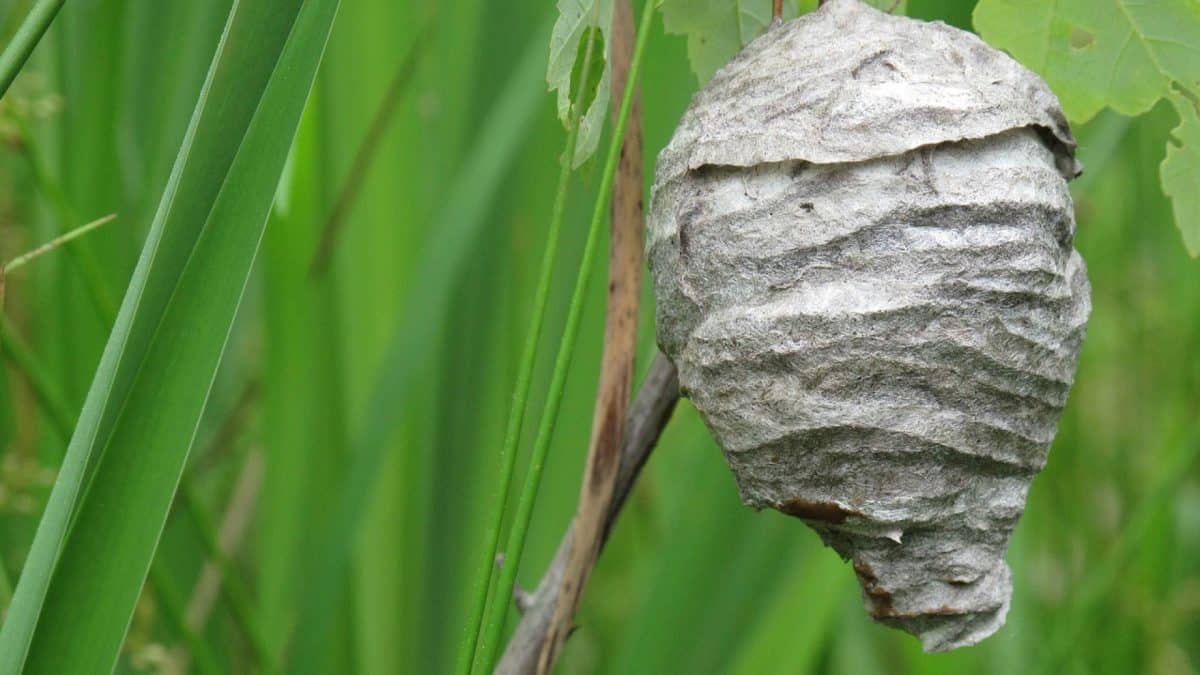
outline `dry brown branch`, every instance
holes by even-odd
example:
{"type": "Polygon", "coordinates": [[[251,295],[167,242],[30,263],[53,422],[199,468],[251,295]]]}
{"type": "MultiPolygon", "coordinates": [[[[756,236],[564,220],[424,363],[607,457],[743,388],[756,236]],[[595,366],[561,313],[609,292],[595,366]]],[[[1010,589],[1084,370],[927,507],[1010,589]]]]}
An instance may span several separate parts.
{"type": "MultiPolygon", "coordinates": [[[[602,548],[615,521],[625,503],[635,481],[673,411],[679,396],[677,373],[670,360],[658,353],[642,384],[637,397],[627,415],[619,469],[597,549],[602,548]]],[[[574,524],[564,534],[552,563],[535,591],[526,600],[528,604],[520,623],[509,642],[495,673],[499,675],[528,675],[535,672],[555,608],[559,605],[562,584],[574,539],[574,524]]]]}
{"type": "MultiPolygon", "coordinates": [[[[559,597],[541,648],[537,673],[549,673],[572,626],[582,592],[598,555],[619,468],[625,419],[632,386],[643,263],[642,244],[643,237],[642,118],[640,91],[635,89],[631,111],[622,144],[612,200],[609,278],[604,348],[587,462],[573,528],[573,543],[561,581],[559,597]]],[[[614,9],[611,49],[613,116],[617,117],[628,80],[635,42],[632,0],[617,0],[614,9]]]]}

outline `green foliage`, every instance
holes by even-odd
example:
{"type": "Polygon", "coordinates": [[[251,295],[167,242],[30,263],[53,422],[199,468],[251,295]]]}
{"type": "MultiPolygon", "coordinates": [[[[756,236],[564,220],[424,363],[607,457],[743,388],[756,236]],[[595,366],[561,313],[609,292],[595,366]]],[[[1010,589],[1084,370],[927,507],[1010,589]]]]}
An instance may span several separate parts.
{"type": "MultiPolygon", "coordinates": [[[[557,92],[557,107],[559,119],[566,125],[571,125],[578,112],[573,112],[574,106],[587,106],[579,121],[578,139],[572,161],[573,166],[579,166],[593,154],[598,146],[611,95],[611,65],[608,47],[613,15],[613,0],[558,0],[557,6],[559,14],[552,32],[547,72],[547,81],[551,89],[557,92]],[[600,74],[585,101],[572,102],[572,76],[576,71],[589,33],[594,30],[599,33],[599,58],[597,62],[600,74]]],[[[589,68],[577,76],[591,78],[594,70],[589,68]]]]}
{"type": "Polygon", "coordinates": [[[1200,256],[1200,159],[1200,115],[1194,93],[1173,92],[1169,97],[1181,119],[1179,126],[1175,128],[1167,145],[1166,156],[1161,165],[1161,178],[1164,193],[1172,199],[1175,221],[1182,231],[1185,244],[1193,257],[1200,256]]]}
{"type": "MultiPolygon", "coordinates": [[[[451,673],[471,607],[471,585],[500,468],[498,457],[536,292],[565,135],[544,78],[553,7],[548,3],[357,1],[343,4],[291,153],[290,167],[221,361],[185,476],[210,516],[224,512],[236,473],[252,450],[262,449],[266,470],[250,534],[230,558],[277,656],[292,645],[282,673],[451,673]],[[308,275],[319,234],[384,93],[423,26],[426,54],[383,137],[323,278],[308,275]]],[[[722,457],[695,408],[682,402],[650,460],[592,576],[559,674],[771,672],[876,675],[1194,672],[1200,665],[1200,625],[1195,600],[1200,571],[1200,468],[1197,464],[1196,401],[1200,400],[1200,283],[1175,231],[1158,170],[1169,133],[1190,146],[1194,135],[1164,100],[1136,119],[1106,110],[1076,129],[1087,174],[1071,185],[1078,208],[1078,245],[1089,266],[1095,306],[1077,379],[1045,472],[1034,484],[1009,557],[1016,589],[1006,627],[976,648],[927,656],[912,639],[869,621],[852,570],[798,521],[744,508],[722,457]]],[[[0,149],[0,259],[10,259],[90,217],[116,212],[119,219],[73,243],[88,249],[118,300],[144,241],[232,2],[68,1],[4,103],[6,117],[27,108],[28,136],[76,217],[64,223],[8,130],[0,149]],[[24,96],[55,104],[24,106],[24,96]]],[[[77,416],[110,328],[97,320],[79,257],[60,252],[42,257],[8,278],[0,403],[0,562],[14,580],[33,565],[26,557],[63,449],[58,430],[77,416]],[[17,363],[31,356],[45,365],[34,383],[17,363]]],[[[259,673],[248,637],[225,593],[203,629],[183,633],[177,620],[209,555],[183,503],[168,513],[149,586],[139,599],[115,674],[136,675],[165,672],[164,653],[189,651],[195,672],[259,673]]],[[[579,336],[518,573],[522,588],[535,586],[574,511],[590,428],[603,329],[605,285],[592,283],[582,305],[579,336]]],[[[696,89],[687,37],[652,33],[643,67],[646,176],[696,89]]],[[[576,272],[602,176],[587,170],[572,174],[555,268],[576,272]]],[[[539,345],[528,405],[544,407],[560,333],[548,328],[539,345]]],[[[911,0],[910,14],[962,23],[974,5],[963,0],[911,0]]],[[[573,289],[559,278],[550,288],[545,326],[564,326],[573,289]]],[[[34,2],[0,0],[2,45],[34,2]]],[[[640,320],[639,370],[654,352],[650,290],[640,320]]],[[[74,619],[52,641],[70,652],[74,619]]],[[[534,439],[517,448],[519,483],[534,439]]],[[[86,615],[96,602],[89,592],[70,607],[86,615]]],[[[133,559],[97,548],[94,562],[133,559]]],[[[603,275],[606,256],[597,254],[591,275],[603,275]]],[[[1179,192],[1191,190],[1179,159],[1179,192]]],[[[159,366],[150,379],[168,378],[173,367],[159,366]]],[[[226,151],[221,142],[191,152],[226,151]]],[[[142,505],[121,515],[141,520],[142,505]]]]}
{"type": "Polygon", "coordinates": [[[980,0],[974,15],[975,27],[988,42],[1012,53],[1017,59],[1043,77],[1059,97],[1069,118],[1076,123],[1086,122],[1106,106],[1126,115],[1140,115],[1169,93],[1173,82],[1190,89],[1200,83],[1200,5],[1192,0],[1156,0],[1152,2],[1129,2],[1125,0],[1061,0],[1057,3],[1034,0],[980,0]]]}
{"type": "MultiPolygon", "coordinates": [[[[688,53],[693,71],[702,84],[747,44],[766,30],[772,18],[772,0],[663,0],[661,6],[666,32],[688,36],[688,53]]],[[[783,20],[790,20],[816,7],[816,0],[784,0],[783,20]]],[[[867,0],[868,4],[883,9],[904,13],[906,3],[895,0],[867,0]]]]}
{"type": "Polygon", "coordinates": [[[193,119],[52,492],[0,636],[0,670],[7,672],[104,672],[112,670],[152,558],[249,273],[273,193],[338,5],[335,0],[276,7],[242,4],[232,13],[193,119]],[[86,597],[88,612],[77,609],[86,597]]]}
{"type": "Polygon", "coordinates": [[[1124,115],[1141,115],[1165,98],[1173,103],[1182,121],[1174,136],[1180,145],[1170,145],[1162,170],[1164,191],[1174,199],[1176,222],[1193,257],[1200,254],[1200,195],[1192,186],[1185,189],[1181,183],[1200,165],[1200,143],[1194,143],[1195,100],[1200,91],[1200,4],[1192,0],[1155,0],[1151,2],[1131,2],[1127,0],[1061,0],[1055,3],[1038,0],[980,0],[973,17],[977,31],[993,45],[1008,50],[1013,56],[1043,77],[1059,97],[1069,118],[1076,123],[1086,122],[1107,106],[1124,115]]]}
{"type": "MultiPolygon", "coordinates": [[[[455,672],[464,675],[470,673],[481,631],[484,627],[484,615],[502,529],[506,504],[509,499],[518,448],[529,398],[539,341],[545,319],[562,228],[573,162],[568,159],[573,157],[579,136],[585,81],[578,81],[571,116],[567,123],[567,138],[556,189],[549,229],[541,262],[533,309],[522,352],[499,459],[500,474],[493,503],[491,520],[485,533],[485,542],[476,566],[478,571],[471,588],[475,598],[469,615],[463,643],[456,661],[455,672]]],[[[580,70],[589,73],[596,52],[598,31],[593,31],[582,47],[585,51],[580,70]]]]}
{"type": "MultiPolygon", "coordinates": [[[[395,409],[410,406],[421,394],[413,385],[425,378],[437,353],[440,324],[450,306],[455,283],[464,271],[467,255],[485,223],[487,209],[519,147],[522,130],[531,122],[537,91],[533,74],[540,68],[541,56],[533,42],[480,130],[479,153],[474,153],[451,185],[444,207],[435,216],[435,241],[416,264],[421,285],[412,290],[403,307],[424,320],[412,324],[407,313],[400,314],[389,341],[387,353],[376,376],[358,436],[351,447],[349,464],[330,501],[334,508],[325,522],[324,547],[304,572],[306,591],[290,661],[292,673],[323,672],[318,656],[329,631],[339,591],[350,562],[350,547],[370,505],[369,500],[385,463],[388,442],[397,431],[394,422],[395,409]],[[505,139],[501,142],[485,142],[481,139],[505,139]]],[[[426,474],[418,470],[413,472],[417,480],[426,474]]]]}

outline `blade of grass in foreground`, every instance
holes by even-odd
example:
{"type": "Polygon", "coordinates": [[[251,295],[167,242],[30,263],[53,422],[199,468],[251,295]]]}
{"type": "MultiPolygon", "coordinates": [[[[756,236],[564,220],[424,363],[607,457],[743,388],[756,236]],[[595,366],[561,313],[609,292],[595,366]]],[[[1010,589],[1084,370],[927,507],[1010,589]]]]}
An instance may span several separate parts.
{"type": "Polygon", "coordinates": [[[338,6],[337,0],[281,0],[235,4],[95,377],[17,587],[10,612],[0,632],[0,673],[108,673],[113,667],[156,546],[256,251],[273,194],[338,6]],[[82,480],[89,463],[95,467],[89,485],[82,480]]]}
{"type": "Polygon", "coordinates": [[[529,44],[479,131],[469,162],[459,173],[444,199],[445,207],[430,226],[430,244],[413,278],[422,280],[408,298],[382,365],[359,433],[351,449],[350,465],[321,540],[317,540],[321,554],[309,573],[304,607],[298,621],[286,672],[302,675],[320,668],[319,652],[326,644],[338,592],[344,582],[352,546],[370,502],[372,488],[384,462],[389,440],[395,432],[395,411],[405,409],[414,393],[411,383],[418,381],[435,347],[452,292],[463,265],[486,221],[489,209],[537,111],[543,92],[543,47],[550,31],[547,24],[529,44]]]}

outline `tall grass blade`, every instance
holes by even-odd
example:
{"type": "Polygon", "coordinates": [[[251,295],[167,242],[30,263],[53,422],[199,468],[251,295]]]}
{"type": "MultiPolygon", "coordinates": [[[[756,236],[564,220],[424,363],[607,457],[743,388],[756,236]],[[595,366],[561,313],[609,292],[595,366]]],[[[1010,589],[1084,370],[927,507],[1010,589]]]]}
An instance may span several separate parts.
{"type": "MultiPolygon", "coordinates": [[[[565,211],[567,193],[579,132],[585,78],[581,78],[574,99],[575,103],[570,120],[547,238],[542,257],[533,308],[522,354],[499,461],[500,475],[493,501],[492,521],[488,523],[480,558],[476,563],[476,574],[469,592],[473,595],[466,634],[460,647],[455,670],[460,675],[468,675],[477,645],[503,523],[503,518],[516,462],[517,451],[529,398],[539,339],[546,315],[550,289],[565,211]]],[[[595,33],[590,31],[581,73],[589,73],[595,44],[595,33]]]]}
{"type": "Polygon", "coordinates": [[[476,148],[448,191],[443,208],[429,228],[434,235],[414,277],[420,280],[407,300],[379,374],[360,431],[352,447],[350,465],[319,547],[323,553],[309,574],[305,606],[298,620],[287,672],[300,674],[314,672],[332,617],[332,609],[347,570],[352,544],[363,520],[395,426],[396,410],[405,410],[419,393],[411,386],[429,365],[427,356],[434,349],[451,294],[468,254],[486,223],[489,208],[505,179],[505,173],[521,148],[523,137],[533,120],[542,91],[543,48],[549,33],[549,24],[530,43],[478,133],[476,148]]]}
{"type": "Polygon", "coordinates": [[[235,4],[98,369],[16,589],[12,606],[0,634],[0,672],[59,673],[107,672],[112,669],[165,520],[260,239],[273,194],[337,8],[337,0],[282,0],[235,4]],[[95,466],[87,486],[84,478],[88,465],[95,466]]]}

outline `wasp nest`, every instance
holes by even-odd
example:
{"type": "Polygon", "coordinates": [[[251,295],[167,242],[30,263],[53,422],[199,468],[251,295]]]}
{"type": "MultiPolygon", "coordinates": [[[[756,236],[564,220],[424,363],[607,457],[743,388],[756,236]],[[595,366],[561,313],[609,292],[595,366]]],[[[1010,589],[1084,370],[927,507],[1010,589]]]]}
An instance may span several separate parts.
{"type": "Polygon", "coordinates": [[[1033,477],[1044,465],[1073,377],[1090,307],[1085,265],[1073,247],[1075,225],[1067,181],[1079,174],[1074,141],[1056,98],[1040,79],[975,36],[951,27],[891,16],[852,0],[831,0],[824,7],[754,40],[697,95],[658,162],[647,245],[656,287],[659,344],[678,367],[681,384],[723,447],[744,502],[801,517],[854,566],[872,617],[919,636],[928,651],[940,651],[978,642],[1002,626],[1011,594],[1011,574],[1003,558],[1033,477]]]}

